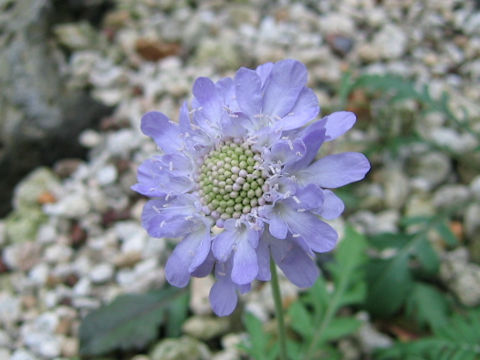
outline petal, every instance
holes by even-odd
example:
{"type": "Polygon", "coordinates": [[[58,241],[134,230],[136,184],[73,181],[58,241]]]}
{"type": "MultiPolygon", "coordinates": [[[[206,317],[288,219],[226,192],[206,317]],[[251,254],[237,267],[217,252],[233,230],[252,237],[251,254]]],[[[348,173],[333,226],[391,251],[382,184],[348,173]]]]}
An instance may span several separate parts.
{"type": "Polygon", "coordinates": [[[195,254],[192,259],[189,268],[188,266],[188,271],[191,273],[195,271],[198,267],[202,265],[205,261],[210,252],[211,246],[211,237],[210,232],[211,224],[206,224],[203,226],[195,233],[191,234],[187,236],[195,236],[199,239],[199,243],[195,251],[195,254]]]}
{"type": "Polygon", "coordinates": [[[212,287],[210,291],[209,297],[212,308],[217,316],[226,316],[231,314],[235,308],[238,300],[236,290],[236,285],[231,281],[232,261],[230,260],[223,263],[217,263],[215,267],[215,274],[217,281],[212,287]]]}
{"type": "Polygon", "coordinates": [[[191,273],[192,276],[199,277],[204,277],[208,275],[212,272],[214,264],[215,264],[216,260],[213,255],[211,251],[210,251],[207,257],[204,262],[200,265],[192,272],[191,273]]]}
{"type": "Polygon", "coordinates": [[[154,199],[147,202],[143,208],[142,217],[142,224],[150,236],[159,238],[164,237],[180,237],[186,235],[196,227],[198,222],[195,216],[196,210],[193,204],[184,196],[180,196],[168,202],[163,199],[154,199]]]}
{"type": "Polygon", "coordinates": [[[324,200],[323,204],[322,209],[319,214],[324,218],[328,220],[331,220],[336,218],[342,214],[344,210],[344,204],[342,200],[338,197],[330,190],[324,190],[324,200]]]}
{"type": "Polygon", "coordinates": [[[254,280],[258,273],[258,269],[257,256],[255,250],[250,243],[250,241],[240,241],[237,247],[233,257],[233,265],[231,277],[232,280],[235,284],[242,285],[248,284],[254,280]]]}
{"type": "Polygon", "coordinates": [[[324,188],[335,188],[343,186],[350,183],[358,181],[364,178],[366,173],[370,170],[370,164],[367,158],[362,153],[349,152],[345,153],[330,155],[324,157],[310,165],[308,168],[298,171],[295,175],[297,180],[300,184],[305,185],[312,183],[324,188]]]}
{"type": "Polygon", "coordinates": [[[266,208],[262,214],[262,216],[265,216],[267,221],[269,224],[269,231],[272,236],[278,239],[285,239],[287,235],[288,231],[288,227],[286,223],[281,216],[280,216],[271,208],[266,208]]]}
{"type": "Polygon", "coordinates": [[[306,148],[302,140],[297,139],[294,141],[289,140],[291,139],[285,140],[281,139],[271,146],[271,151],[268,155],[268,160],[282,165],[292,163],[294,163],[303,157],[306,151],[306,148]]]}
{"type": "Polygon", "coordinates": [[[290,210],[285,220],[294,236],[299,236],[303,238],[313,251],[320,253],[332,250],[335,246],[338,239],[338,235],[334,229],[329,225],[321,220],[316,216],[308,212],[299,212],[290,210]]]}
{"type": "Polygon", "coordinates": [[[314,252],[324,252],[332,250],[335,246],[337,241],[338,235],[334,229],[329,225],[322,221],[315,215],[307,211],[301,211],[293,206],[294,201],[290,199],[286,201],[280,201],[275,204],[273,211],[286,222],[293,237],[302,237],[314,252]]]}
{"type": "Polygon", "coordinates": [[[218,93],[223,100],[224,105],[232,112],[239,112],[240,110],[236,99],[235,88],[233,79],[229,78],[224,78],[220,80],[215,84],[218,93]]]}
{"type": "Polygon", "coordinates": [[[235,285],[229,280],[223,279],[217,281],[212,287],[209,294],[209,298],[212,308],[214,312],[217,316],[227,316],[231,314],[234,310],[237,304],[238,298],[237,294],[235,290],[235,285]]]}
{"type": "Polygon", "coordinates": [[[160,112],[153,111],[145,114],[141,120],[141,129],[144,134],[153,138],[157,145],[166,153],[175,152],[181,150],[184,146],[180,131],[177,125],[169,120],[167,116],[160,112]]]}
{"type": "MultiPolygon", "coordinates": [[[[187,192],[192,189],[193,183],[190,179],[184,176],[176,176],[175,169],[173,165],[174,161],[171,162],[171,172],[164,164],[164,159],[160,157],[152,157],[154,158],[148,159],[139,166],[137,174],[138,183],[132,186],[132,190],[136,191],[143,195],[153,197],[161,197],[168,194],[173,195],[187,192]]],[[[191,166],[188,172],[182,171],[182,168],[185,164],[174,162],[180,166],[178,173],[185,174],[191,171],[191,166]]],[[[180,154],[178,158],[183,158],[180,154]]]]}
{"type": "Polygon", "coordinates": [[[316,212],[322,209],[324,200],[324,193],[322,189],[315,185],[310,184],[306,186],[297,190],[292,198],[287,200],[286,203],[287,203],[298,211],[307,211],[305,210],[316,212]]]}
{"type": "Polygon", "coordinates": [[[206,132],[210,137],[215,138],[221,134],[221,126],[220,122],[224,111],[222,100],[218,93],[214,83],[208,78],[204,77],[200,77],[195,82],[193,88],[193,93],[195,97],[195,101],[194,103],[196,107],[193,114],[195,122],[200,126],[202,130],[206,132]]]}
{"type": "Polygon", "coordinates": [[[315,118],[318,114],[320,110],[318,99],[314,92],[311,89],[304,87],[301,91],[293,107],[289,111],[282,119],[275,123],[274,127],[281,130],[285,131],[298,128],[303,126],[315,118]]]}
{"type": "Polygon", "coordinates": [[[256,250],[257,254],[258,268],[257,280],[264,281],[270,281],[271,277],[270,268],[270,253],[269,248],[268,241],[263,235],[259,242],[258,246],[256,250]]]}
{"type": "Polygon", "coordinates": [[[271,247],[272,255],[276,263],[291,282],[302,288],[310,287],[314,284],[319,274],[318,268],[313,260],[294,242],[288,239],[277,241],[274,246],[271,247]]]}
{"type": "Polygon", "coordinates": [[[191,130],[191,126],[189,112],[188,105],[186,101],[184,101],[180,109],[179,118],[179,127],[184,131],[182,132],[187,132],[191,130]]]}
{"type": "Polygon", "coordinates": [[[257,67],[255,71],[259,76],[261,80],[262,86],[264,85],[267,79],[270,75],[274,64],[270,62],[261,65],[257,67]]]}
{"type": "Polygon", "coordinates": [[[225,262],[229,257],[233,249],[233,246],[236,240],[236,232],[225,229],[222,233],[218,234],[213,240],[212,250],[214,257],[221,262],[225,262]]]}
{"type": "Polygon", "coordinates": [[[287,59],[278,62],[274,64],[270,74],[265,83],[262,113],[272,116],[274,118],[283,118],[294,106],[301,92],[307,81],[307,72],[305,66],[298,61],[287,59]]]}
{"type": "Polygon", "coordinates": [[[206,259],[209,250],[205,251],[204,243],[210,243],[209,239],[210,237],[208,232],[207,234],[204,227],[203,227],[184,238],[175,248],[168,260],[165,269],[166,279],[172,286],[183,287],[187,285],[189,280],[192,267],[196,268],[200,264],[206,259]],[[195,262],[197,265],[193,266],[195,262]]]}
{"type": "Polygon", "coordinates": [[[345,111],[340,111],[331,114],[325,117],[326,123],[325,122],[326,136],[326,141],[330,141],[342,135],[346,132],[352,128],[356,121],[356,116],[354,113],[345,111]]]}
{"type": "Polygon", "coordinates": [[[305,153],[303,157],[297,161],[286,166],[285,171],[289,172],[294,171],[305,168],[312,162],[317,154],[319,149],[325,140],[325,136],[324,121],[317,121],[300,132],[299,136],[302,140],[306,148],[305,153]]]}
{"type": "Polygon", "coordinates": [[[237,72],[234,79],[236,99],[241,111],[251,117],[261,112],[262,105],[262,101],[261,80],[259,76],[255,71],[242,67],[237,72]]]}

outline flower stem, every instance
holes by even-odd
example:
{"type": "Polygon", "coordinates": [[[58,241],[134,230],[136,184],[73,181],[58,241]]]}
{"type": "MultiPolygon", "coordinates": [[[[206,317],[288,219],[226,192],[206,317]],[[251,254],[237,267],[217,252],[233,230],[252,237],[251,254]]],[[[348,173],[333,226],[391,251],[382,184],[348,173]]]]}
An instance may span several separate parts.
{"type": "Polygon", "coordinates": [[[286,335],[284,319],[283,314],[282,302],[276,266],[274,261],[272,257],[270,257],[271,284],[272,288],[272,292],[274,300],[276,316],[277,320],[279,334],[280,352],[280,360],[287,360],[288,356],[287,357],[286,335]]]}

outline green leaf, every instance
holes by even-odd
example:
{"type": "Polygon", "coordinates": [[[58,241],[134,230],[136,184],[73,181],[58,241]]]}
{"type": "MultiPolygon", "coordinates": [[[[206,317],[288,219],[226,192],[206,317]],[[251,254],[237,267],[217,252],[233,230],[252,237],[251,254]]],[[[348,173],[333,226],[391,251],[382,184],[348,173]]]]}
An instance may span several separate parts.
{"type": "Polygon", "coordinates": [[[369,285],[367,294],[366,307],[373,314],[383,316],[388,316],[394,314],[403,304],[413,285],[412,277],[408,265],[409,258],[407,252],[403,252],[388,260],[378,259],[371,260],[367,267],[367,277],[369,285]]]}
{"type": "Polygon", "coordinates": [[[101,355],[117,349],[129,350],[143,348],[156,337],[158,327],[164,319],[164,312],[177,297],[186,291],[182,289],[170,287],[143,294],[128,294],[117,297],[113,302],[90,313],[83,319],[79,329],[80,353],[87,356],[101,355]]]}
{"type": "Polygon", "coordinates": [[[350,318],[344,317],[346,318],[336,318],[332,320],[327,328],[326,328],[323,339],[326,341],[336,340],[351,334],[357,330],[361,326],[362,322],[359,320],[354,318],[350,318]]]}
{"type": "Polygon", "coordinates": [[[457,238],[448,225],[445,220],[440,222],[434,226],[436,230],[446,243],[450,246],[455,246],[459,243],[458,242],[457,238]]]}
{"type": "Polygon", "coordinates": [[[185,293],[180,295],[178,299],[170,304],[168,308],[167,316],[166,329],[166,333],[167,337],[177,337],[181,335],[182,331],[182,326],[187,317],[188,313],[189,305],[189,293],[185,293]]]}
{"type": "Polygon", "coordinates": [[[390,248],[397,248],[395,249],[401,248],[412,239],[412,236],[407,234],[401,233],[380,233],[382,234],[375,235],[368,237],[368,242],[374,247],[379,250],[382,250],[390,248]]]}
{"type": "Polygon", "coordinates": [[[290,327],[305,338],[310,338],[314,330],[311,317],[304,306],[299,302],[295,302],[290,306],[288,310],[288,314],[291,320],[290,327]]]}
{"type": "Polygon", "coordinates": [[[438,328],[446,324],[448,316],[448,304],[442,293],[432,286],[427,284],[416,282],[410,294],[407,298],[406,305],[406,312],[409,317],[414,318],[417,323],[421,326],[427,325],[433,329],[438,328]]]}
{"type": "Polygon", "coordinates": [[[425,234],[424,233],[421,237],[416,240],[413,249],[413,254],[418,260],[426,272],[433,275],[437,273],[440,265],[440,261],[437,254],[433,248],[425,234]]]}
{"type": "Polygon", "coordinates": [[[245,351],[254,358],[260,360],[272,360],[276,358],[278,354],[279,348],[278,344],[273,344],[271,335],[264,331],[262,322],[251,313],[247,312],[244,317],[244,324],[249,335],[249,341],[239,345],[239,347],[245,351]]]}
{"type": "Polygon", "coordinates": [[[465,315],[455,315],[442,326],[434,329],[434,335],[429,337],[406,343],[398,343],[387,349],[379,350],[376,354],[376,359],[384,360],[422,359],[427,360],[450,359],[472,360],[480,358],[480,309],[472,310],[465,315]]]}

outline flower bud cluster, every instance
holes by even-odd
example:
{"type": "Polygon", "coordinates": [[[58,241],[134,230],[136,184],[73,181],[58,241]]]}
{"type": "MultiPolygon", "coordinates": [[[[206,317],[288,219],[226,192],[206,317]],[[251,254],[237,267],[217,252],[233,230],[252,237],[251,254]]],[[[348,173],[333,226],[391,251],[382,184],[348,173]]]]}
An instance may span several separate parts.
{"type": "Polygon", "coordinates": [[[235,142],[220,144],[206,156],[198,177],[199,191],[204,204],[206,213],[216,219],[240,218],[241,214],[248,214],[256,207],[264,204],[263,196],[266,177],[262,174],[260,154],[252,150],[248,144],[239,144],[235,142]]]}

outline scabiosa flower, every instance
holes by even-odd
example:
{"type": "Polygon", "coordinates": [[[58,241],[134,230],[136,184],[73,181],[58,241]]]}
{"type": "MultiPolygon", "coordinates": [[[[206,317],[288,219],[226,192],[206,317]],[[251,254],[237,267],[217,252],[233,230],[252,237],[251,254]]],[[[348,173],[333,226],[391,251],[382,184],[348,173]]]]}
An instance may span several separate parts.
{"type": "Polygon", "coordinates": [[[142,216],[143,225],[152,237],[182,238],[167,261],[165,270],[168,283],[178,287],[186,287],[191,276],[203,277],[214,271],[216,281],[210,291],[210,301],[215,314],[222,316],[230,314],[237,305],[237,294],[249,291],[253,280],[269,281],[271,276],[269,265],[270,255],[289,280],[300,287],[310,287],[320,274],[314,260],[315,254],[332,250],[336,244],[338,235],[334,229],[321,219],[334,219],[343,212],[344,203],[330,190],[362,179],[371,167],[364,154],[352,152],[330,155],[314,160],[320,146],[348,131],[355,123],[355,114],[348,112],[336,112],[308,125],[319,114],[319,104],[314,92],[307,87],[307,71],[303,64],[294,60],[284,60],[276,63],[266,63],[255,69],[240,68],[233,78],[224,78],[215,83],[204,77],[197,78],[193,87],[193,99],[190,110],[185,102],[181,108],[178,125],[161,112],[148,112],[141,120],[141,131],[153,139],[163,152],[145,161],[138,169],[138,183],[131,188],[143,195],[154,198],[145,205],[142,216]]]}

